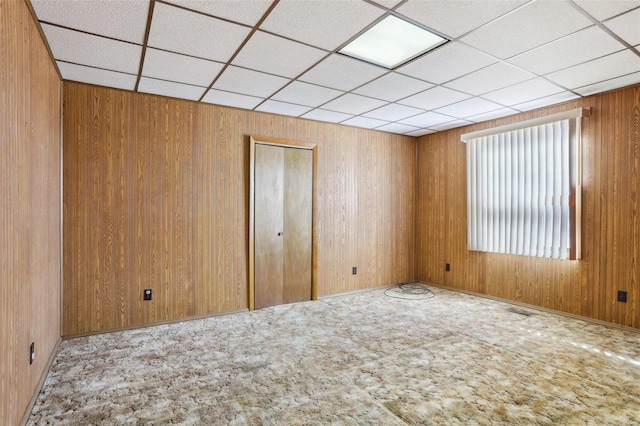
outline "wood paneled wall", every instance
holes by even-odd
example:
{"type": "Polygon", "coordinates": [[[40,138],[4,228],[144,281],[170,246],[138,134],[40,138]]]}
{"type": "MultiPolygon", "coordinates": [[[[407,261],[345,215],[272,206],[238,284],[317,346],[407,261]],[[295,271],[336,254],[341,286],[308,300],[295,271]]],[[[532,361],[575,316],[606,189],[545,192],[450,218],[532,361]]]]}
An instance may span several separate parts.
{"type": "Polygon", "coordinates": [[[0,1],[0,255],[0,425],[17,425],[23,417],[48,365],[48,361],[60,339],[61,238],[60,229],[60,81],[25,1],[0,1]],[[29,348],[31,341],[35,343],[36,360],[29,365],[29,348]]]}
{"type": "Polygon", "coordinates": [[[418,146],[417,209],[417,278],[427,282],[530,304],[633,327],[640,328],[640,194],[639,190],[640,156],[640,86],[634,86],[556,106],[490,122],[420,137],[418,146]],[[467,250],[466,151],[459,134],[563,111],[578,107],[591,107],[591,116],[583,120],[583,154],[582,261],[562,261],[529,257],[472,252],[467,250]],[[617,290],[627,290],[628,303],[617,302],[617,290]],[[451,263],[451,272],[445,272],[445,263],[451,263]]]}
{"type": "Polygon", "coordinates": [[[414,279],[415,139],[368,130],[65,82],[64,87],[64,281],[63,336],[90,333],[239,310],[248,308],[248,188],[249,136],[254,135],[318,143],[319,164],[314,219],[318,232],[319,296],[374,287],[414,279]],[[153,301],[142,302],[144,288],[153,288],[153,301]],[[358,266],[358,275],[351,275],[352,266],[358,266]]]}

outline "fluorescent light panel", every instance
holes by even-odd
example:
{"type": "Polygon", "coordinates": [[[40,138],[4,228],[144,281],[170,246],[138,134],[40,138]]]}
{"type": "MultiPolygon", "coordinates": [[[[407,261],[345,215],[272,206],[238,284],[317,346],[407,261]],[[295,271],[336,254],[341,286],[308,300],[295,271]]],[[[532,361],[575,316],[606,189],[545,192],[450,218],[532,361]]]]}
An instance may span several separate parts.
{"type": "Polygon", "coordinates": [[[340,53],[390,69],[393,69],[426,52],[442,44],[447,40],[424,29],[394,16],[389,15],[360,35],[339,51],[340,53]]]}

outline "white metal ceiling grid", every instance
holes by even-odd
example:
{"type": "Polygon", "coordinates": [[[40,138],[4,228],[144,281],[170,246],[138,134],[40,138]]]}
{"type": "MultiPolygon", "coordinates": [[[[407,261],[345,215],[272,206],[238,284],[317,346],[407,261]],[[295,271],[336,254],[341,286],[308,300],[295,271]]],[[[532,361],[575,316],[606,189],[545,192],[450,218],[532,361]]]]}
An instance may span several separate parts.
{"type": "Polygon", "coordinates": [[[192,0],[30,0],[64,79],[142,92],[416,136],[517,113],[640,82],[640,0],[192,0]],[[337,54],[338,50],[360,32],[388,14],[404,17],[447,38],[450,42],[392,71],[337,54]]]}

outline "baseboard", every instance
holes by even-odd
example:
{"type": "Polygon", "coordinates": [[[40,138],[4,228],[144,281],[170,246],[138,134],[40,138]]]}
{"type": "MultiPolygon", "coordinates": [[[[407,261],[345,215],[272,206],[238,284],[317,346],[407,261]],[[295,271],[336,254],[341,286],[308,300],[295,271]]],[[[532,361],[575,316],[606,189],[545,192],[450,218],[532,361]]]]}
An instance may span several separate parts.
{"type": "Polygon", "coordinates": [[[548,313],[559,315],[575,319],[584,321],[603,326],[620,329],[626,331],[640,333],[640,329],[632,327],[614,323],[583,316],[566,312],[543,307],[526,303],[498,297],[456,288],[434,284],[429,282],[419,281],[423,285],[439,288],[450,291],[461,293],[511,304],[548,313]]]}
{"type": "Polygon", "coordinates": [[[62,340],[63,339],[59,338],[56,343],[48,359],[35,390],[19,424],[22,426],[26,425],[44,383],[54,359],[57,353],[62,340]]]}
{"type": "MultiPolygon", "coordinates": [[[[237,310],[191,317],[168,320],[161,321],[126,327],[108,329],[90,332],[63,335],[62,338],[64,340],[90,336],[116,332],[137,329],[186,321],[204,319],[219,316],[245,312],[249,311],[248,307],[243,309],[237,310]]],[[[380,286],[333,294],[321,296],[316,300],[352,294],[389,288],[397,284],[399,284],[397,283],[380,286]]]]}
{"type": "Polygon", "coordinates": [[[320,300],[328,298],[343,296],[351,294],[354,294],[366,292],[378,290],[385,289],[392,287],[398,283],[394,284],[391,284],[374,287],[369,288],[350,291],[320,296],[317,300],[320,300]]]}
{"type": "Polygon", "coordinates": [[[62,338],[64,340],[110,333],[144,328],[176,323],[180,322],[204,319],[209,318],[226,315],[244,312],[248,312],[248,308],[238,310],[228,311],[218,313],[187,317],[142,324],[125,327],[101,330],[97,331],[73,334],[63,335],[62,338]]]}

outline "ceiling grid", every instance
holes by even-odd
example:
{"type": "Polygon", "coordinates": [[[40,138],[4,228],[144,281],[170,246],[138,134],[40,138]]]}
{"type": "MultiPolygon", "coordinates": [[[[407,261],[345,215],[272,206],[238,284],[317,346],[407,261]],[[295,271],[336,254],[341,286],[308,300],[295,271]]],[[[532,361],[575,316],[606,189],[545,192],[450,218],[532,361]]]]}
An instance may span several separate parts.
{"type": "Polygon", "coordinates": [[[124,0],[116,2],[105,0],[30,0],[63,79],[128,90],[416,136],[527,111],[640,82],[640,0],[380,0],[124,0]],[[447,39],[446,43],[392,70],[339,54],[339,50],[369,28],[391,14],[447,39]]]}

